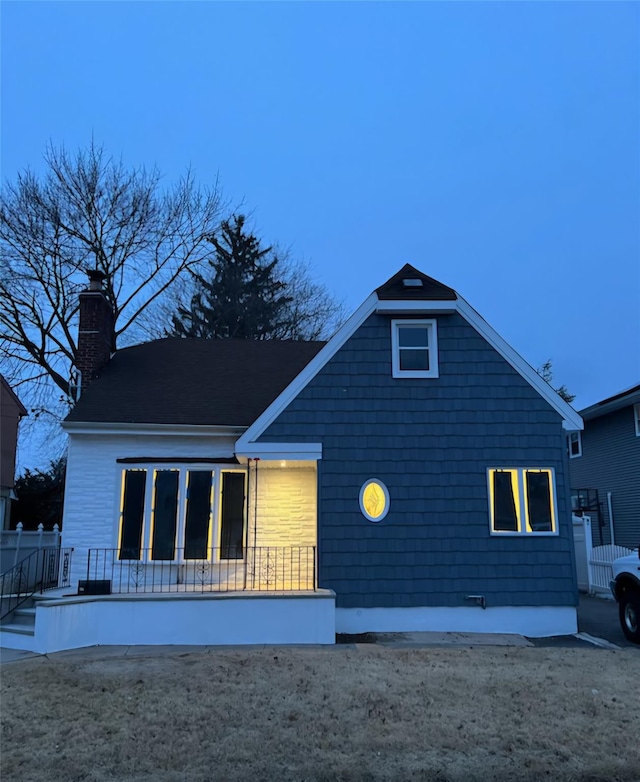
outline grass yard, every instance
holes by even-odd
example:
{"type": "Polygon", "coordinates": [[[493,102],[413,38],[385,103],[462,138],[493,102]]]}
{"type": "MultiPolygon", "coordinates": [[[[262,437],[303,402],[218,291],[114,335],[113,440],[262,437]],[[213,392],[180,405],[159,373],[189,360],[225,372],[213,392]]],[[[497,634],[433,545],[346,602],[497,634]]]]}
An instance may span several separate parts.
{"type": "Polygon", "coordinates": [[[465,782],[499,780],[640,780],[640,654],[635,650],[568,649],[495,647],[407,650],[362,646],[358,648],[222,651],[117,657],[94,650],[91,655],[32,659],[2,667],[2,782],[64,782],[222,780],[339,780],[346,782],[385,780],[445,780],[465,782]]]}

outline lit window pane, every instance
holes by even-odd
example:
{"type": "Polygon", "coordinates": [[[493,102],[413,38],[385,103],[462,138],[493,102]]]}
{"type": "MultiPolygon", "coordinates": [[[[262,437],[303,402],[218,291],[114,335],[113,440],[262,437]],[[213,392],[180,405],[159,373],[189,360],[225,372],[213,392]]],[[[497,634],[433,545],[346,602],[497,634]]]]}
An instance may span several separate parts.
{"type": "Polygon", "coordinates": [[[177,470],[168,471],[164,470],[156,472],[154,504],[152,549],[152,560],[173,560],[175,556],[175,547],[178,499],[178,484],[179,474],[177,470]]]}
{"type": "Polygon", "coordinates": [[[124,474],[124,487],[121,514],[122,512],[121,546],[118,559],[139,559],[140,555],[144,515],[144,507],[146,471],[142,470],[126,470],[124,474]]]}
{"type": "Polygon", "coordinates": [[[551,496],[549,478],[549,474],[545,472],[526,472],[526,487],[529,524],[533,532],[553,532],[553,527],[551,504],[551,496]]]}
{"type": "Polygon", "coordinates": [[[399,327],[398,334],[399,345],[402,347],[428,347],[428,329],[425,327],[399,327]]]}
{"type": "Polygon", "coordinates": [[[429,370],[429,350],[409,349],[404,348],[399,351],[400,357],[400,370],[429,370]]]}
{"type": "Polygon", "coordinates": [[[220,559],[243,559],[244,518],[245,484],[245,477],[243,473],[225,472],[222,476],[221,538],[220,559]]]}
{"type": "Polygon", "coordinates": [[[207,554],[210,516],[211,510],[211,495],[212,471],[189,471],[188,478],[185,529],[185,548],[184,555],[185,559],[207,559],[207,554]]]}
{"type": "Polygon", "coordinates": [[[510,472],[500,472],[496,471],[493,475],[494,520],[494,530],[501,531],[518,532],[518,527],[517,514],[511,476],[510,472]]]}

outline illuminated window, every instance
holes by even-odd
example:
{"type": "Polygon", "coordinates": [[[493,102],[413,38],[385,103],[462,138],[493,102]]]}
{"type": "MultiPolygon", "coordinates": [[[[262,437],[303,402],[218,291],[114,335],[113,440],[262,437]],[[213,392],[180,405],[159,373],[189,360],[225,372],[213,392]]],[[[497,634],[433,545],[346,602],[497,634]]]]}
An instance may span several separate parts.
{"type": "Polygon", "coordinates": [[[636,436],[640,436],[640,403],[634,405],[635,432],[636,436]]]}
{"type": "Polygon", "coordinates": [[[570,458],[580,457],[582,453],[581,432],[577,431],[569,434],[568,439],[569,454],[570,458]]]}
{"type": "Polygon", "coordinates": [[[488,469],[488,475],[491,534],[513,535],[525,534],[557,534],[557,508],[553,469],[521,468],[519,469],[488,469]]]}
{"type": "Polygon", "coordinates": [[[392,375],[396,378],[435,378],[439,376],[438,371],[437,331],[435,319],[426,319],[417,320],[403,319],[391,321],[392,333],[392,375]]]}
{"type": "Polygon", "coordinates": [[[123,471],[120,522],[120,531],[119,554],[121,559],[139,559],[141,551],[144,516],[145,491],[147,471],[142,469],[132,469],[123,471]]]}
{"type": "Polygon", "coordinates": [[[218,468],[186,468],[181,466],[169,467],[123,469],[119,533],[119,559],[147,559],[153,561],[211,560],[243,559],[245,506],[245,474],[237,470],[222,470],[218,468]]]}
{"type": "Polygon", "coordinates": [[[375,522],[379,522],[387,515],[390,505],[389,494],[385,485],[379,479],[370,479],[364,483],[360,491],[360,495],[359,499],[361,512],[370,521],[375,522]]]}

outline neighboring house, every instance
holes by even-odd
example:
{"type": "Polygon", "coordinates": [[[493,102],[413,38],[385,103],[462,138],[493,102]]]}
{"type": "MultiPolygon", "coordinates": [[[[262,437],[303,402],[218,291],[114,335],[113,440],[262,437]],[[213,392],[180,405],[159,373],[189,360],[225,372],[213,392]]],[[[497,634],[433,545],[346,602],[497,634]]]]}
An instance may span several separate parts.
{"type": "Polygon", "coordinates": [[[518,633],[536,637],[576,632],[577,594],[565,436],[583,426],[579,415],[453,290],[407,265],[369,296],[329,342],[163,339],[121,350],[108,360],[109,309],[96,287],[80,296],[82,355],[103,357],[82,367],[81,397],[62,426],[70,436],[62,545],[73,548],[71,586],[81,581],[82,596],[38,603],[35,646],[49,650],[96,643],[249,643],[332,642],[337,633],[425,630],[518,633]],[[108,322],[103,329],[96,320],[102,310],[108,322]],[[86,326],[86,303],[91,303],[91,325],[86,326]]]}
{"type": "Polygon", "coordinates": [[[2,375],[0,375],[0,529],[9,529],[11,502],[15,497],[14,491],[15,477],[15,468],[18,426],[21,418],[27,415],[27,411],[2,375]]]}
{"type": "Polygon", "coordinates": [[[613,543],[636,549],[640,544],[640,384],[583,409],[580,414],[584,421],[584,430],[568,434],[569,465],[574,509],[591,517],[593,544],[598,545],[613,543]]]}

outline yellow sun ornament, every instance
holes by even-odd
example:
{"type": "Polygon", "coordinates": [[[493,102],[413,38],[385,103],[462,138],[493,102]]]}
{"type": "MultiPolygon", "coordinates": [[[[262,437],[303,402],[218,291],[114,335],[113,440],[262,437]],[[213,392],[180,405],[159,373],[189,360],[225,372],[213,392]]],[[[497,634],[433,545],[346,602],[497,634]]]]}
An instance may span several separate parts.
{"type": "Polygon", "coordinates": [[[360,493],[360,505],[363,515],[369,520],[375,522],[381,521],[386,515],[389,509],[389,495],[387,490],[383,483],[377,479],[369,479],[363,486],[360,493]]]}

